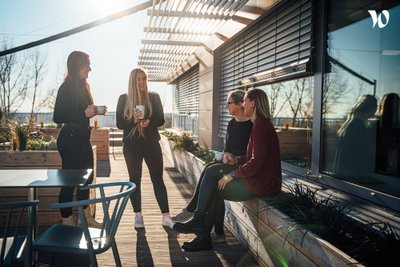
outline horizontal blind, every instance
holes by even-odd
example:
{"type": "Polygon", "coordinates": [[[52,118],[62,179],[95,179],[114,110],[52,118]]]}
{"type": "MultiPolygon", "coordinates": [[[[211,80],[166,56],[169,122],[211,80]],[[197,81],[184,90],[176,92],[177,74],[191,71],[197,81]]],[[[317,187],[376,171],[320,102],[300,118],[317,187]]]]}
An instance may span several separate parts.
{"type": "Polygon", "coordinates": [[[176,86],[175,87],[175,99],[177,106],[177,113],[181,115],[187,115],[189,114],[194,116],[198,116],[199,104],[199,69],[198,65],[188,71],[178,78],[175,82],[176,86]]]}
{"type": "Polygon", "coordinates": [[[220,103],[219,136],[223,138],[225,137],[227,125],[231,118],[225,107],[228,93],[236,89],[245,88],[240,83],[241,81],[248,80],[250,84],[268,82],[264,79],[273,73],[275,79],[292,73],[307,72],[310,65],[311,67],[312,33],[312,0],[303,0],[299,1],[286,1],[279,6],[264,15],[254,23],[250,25],[219,48],[221,58],[220,103]],[[307,62],[302,65],[294,67],[294,63],[307,62]]]}

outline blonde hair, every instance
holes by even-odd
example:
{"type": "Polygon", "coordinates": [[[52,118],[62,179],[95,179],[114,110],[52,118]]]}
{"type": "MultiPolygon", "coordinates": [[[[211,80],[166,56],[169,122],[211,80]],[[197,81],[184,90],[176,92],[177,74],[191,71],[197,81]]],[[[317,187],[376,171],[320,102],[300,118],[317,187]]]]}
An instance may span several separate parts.
{"type": "MultiPolygon", "coordinates": [[[[135,109],[136,105],[144,105],[145,107],[146,117],[150,117],[152,113],[152,107],[149,96],[148,92],[147,81],[147,74],[145,70],[141,68],[136,68],[131,71],[129,80],[128,85],[128,91],[124,109],[124,118],[129,120],[133,118],[135,114],[135,109]],[[143,73],[146,78],[145,90],[143,93],[139,88],[137,83],[138,73],[143,73]]],[[[139,123],[132,129],[128,136],[132,136],[135,134],[136,130],[142,138],[144,136],[143,129],[139,123]]]]}
{"type": "Polygon", "coordinates": [[[269,120],[271,119],[269,102],[267,94],[262,90],[257,88],[255,88],[247,91],[245,97],[249,99],[255,103],[254,112],[251,118],[251,121],[254,122],[258,116],[261,116],[269,120]]]}

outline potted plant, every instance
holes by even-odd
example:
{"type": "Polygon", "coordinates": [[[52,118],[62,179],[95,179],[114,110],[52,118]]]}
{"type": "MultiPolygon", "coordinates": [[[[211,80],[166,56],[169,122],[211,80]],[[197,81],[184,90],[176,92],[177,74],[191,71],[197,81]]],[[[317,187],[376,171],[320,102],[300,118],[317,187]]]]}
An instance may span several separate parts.
{"type": "MultiPolygon", "coordinates": [[[[14,136],[13,140],[14,150],[4,151],[0,151],[0,169],[16,169],[49,168],[53,169],[61,168],[61,158],[57,149],[56,139],[52,136],[48,142],[43,137],[44,135],[35,128],[28,125],[17,122],[13,122],[10,130],[11,136],[14,136]]],[[[45,197],[46,201],[42,202],[40,206],[39,221],[39,226],[48,226],[59,222],[61,220],[58,210],[50,209],[49,204],[58,202],[58,198],[59,188],[40,189],[39,194],[45,197]]],[[[0,189],[0,201],[13,201],[26,199],[28,194],[26,189],[0,189]]],[[[94,158],[94,184],[96,175],[96,146],[93,146],[94,158]]],[[[91,207],[92,214],[95,211],[94,207],[91,207]]],[[[96,191],[91,192],[92,196],[96,191]]]]}
{"type": "Polygon", "coordinates": [[[162,150],[178,170],[181,174],[185,176],[192,185],[195,186],[204,168],[204,166],[214,158],[214,154],[213,151],[201,146],[194,142],[192,137],[190,133],[184,132],[175,133],[171,131],[163,131],[161,141],[162,150]]]}

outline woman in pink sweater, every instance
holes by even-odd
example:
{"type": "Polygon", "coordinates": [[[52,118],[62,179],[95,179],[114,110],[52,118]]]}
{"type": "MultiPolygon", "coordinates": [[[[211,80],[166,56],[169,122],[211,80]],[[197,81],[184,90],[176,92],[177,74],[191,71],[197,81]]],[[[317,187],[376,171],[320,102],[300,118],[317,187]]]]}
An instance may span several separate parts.
{"type": "Polygon", "coordinates": [[[177,231],[183,233],[194,233],[198,236],[189,242],[185,242],[182,248],[188,251],[193,251],[208,250],[212,249],[212,243],[210,235],[211,227],[215,218],[217,208],[218,198],[233,201],[243,201],[248,200],[256,196],[264,196],[273,197],[280,193],[281,189],[281,171],[279,141],[275,130],[270,120],[270,111],[268,98],[265,92],[260,89],[252,89],[246,92],[243,106],[245,111],[245,116],[250,117],[253,123],[253,127],[248,144],[247,149],[245,162],[239,162],[236,166],[225,164],[216,164],[207,168],[203,179],[200,188],[197,207],[193,218],[189,221],[185,223],[176,222],[173,228],[177,231]]]}

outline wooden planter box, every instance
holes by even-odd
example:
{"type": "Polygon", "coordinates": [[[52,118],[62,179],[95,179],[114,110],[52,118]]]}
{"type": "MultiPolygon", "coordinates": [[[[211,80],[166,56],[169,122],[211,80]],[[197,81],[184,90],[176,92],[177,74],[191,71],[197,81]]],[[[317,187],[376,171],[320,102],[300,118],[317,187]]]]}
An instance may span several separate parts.
{"type": "Polygon", "coordinates": [[[97,147],[97,160],[109,160],[109,129],[107,128],[93,128],[91,132],[91,143],[92,145],[97,147]]]}
{"type": "MultiPolygon", "coordinates": [[[[0,169],[17,169],[47,168],[56,169],[61,168],[61,159],[58,151],[0,151],[0,169]]],[[[38,225],[46,227],[60,222],[61,218],[59,210],[50,208],[50,204],[58,202],[59,188],[45,188],[39,189],[39,212],[38,225]]],[[[0,202],[6,202],[23,201],[27,200],[28,194],[28,189],[0,188],[0,202]]],[[[94,159],[94,179],[93,183],[96,183],[96,147],[93,145],[94,159]]],[[[91,214],[95,214],[95,205],[91,205],[90,210],[91,214]]],[[[91,193],[91,198],[95,198],[95,192],[94,189],[91,193]]],[[[3,213],[0,217],[4,215],[3,213]]]]}
{"type": "Polygon", "coordinates": [[[245,202],[235,202],[225,201],[226,205],[226,213],[225,224],[244,245],[248,246],[260,265],[265,266],[302,266],[306,267],[311,266],[364,266],[354,259],[328,242],[322,239],[310,232],[303,230],[288,231],[294,227],[294,223],[288,220],[288,216],[271,206],[264,199],[256,198],[245,202]]]}
{"type": "MultiPolygon", "coordinates": [[[[92,145],[97,147],[97,153],[96,151],[97,159],[98,160],[108,160],[109,158],[109,129],[107,128],[93,128],[91,131],[91,143],[92,145]]],[[[44,134],[44,139],[45,141],[49,141],[52,137],[56,140],[60,131],[60,128],[43,128],[39,130],[44,134]]]]}
{"type": "MultiPolygon", "coordinates": [[[[306,267],[313,266],[363,266],[354,259],[324,240],[309,232],[305,233],[304,230],[298,230],[288,233],[286,230],[293,226],[287,216],[278,210],[268,205],[266,201],[260,198],[255,198],[245,202],[237,202],[225,201],[226,209],[225,224],[241,242],[243,245],[247,246],[258,262],[262,266],[302,266],[306,267]]],[[[183,176],[187,179],[189,183],[195,186],[204,167],[204,163],[192,154],[185,151],[172,151],[173,143],[163,136],[160,141],[164,155],[170,159],[183,176]]],[[[291,133],[285,134],[285,137],[292,137],[291,133]]]]}
{"type": "Polygon", "coordinates": [[[174,143],[168,140],[165,136],[161,135],[160,143],[163,153],[170,161],[174,163],[174,167],[184,176],[193,187],[195,187],[205,166],[205,163],[191,153],[183,150],[181,151],[174,151],[173,149],[174,143]]]}

